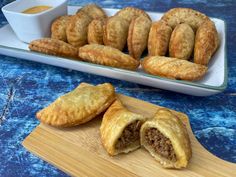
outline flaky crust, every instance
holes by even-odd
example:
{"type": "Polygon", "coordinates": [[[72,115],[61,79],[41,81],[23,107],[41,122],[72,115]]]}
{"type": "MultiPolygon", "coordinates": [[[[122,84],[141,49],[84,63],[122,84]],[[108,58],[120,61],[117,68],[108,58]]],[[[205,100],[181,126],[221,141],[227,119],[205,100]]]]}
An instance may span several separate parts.
{"type": "Polygon", "coordinates": [[[169,42],[171,36],[172,30],[173,29],[169,26],[163,21],[157,21],[159,22],[154,22],[151,27],[149,34],[148,45],[148,53],[150,56],[154,56],[158,55],[160,56],[164,56],[168,50],[169,42]]]}
{"type": "Polygon", "coordinates": [[[66,28],[68,24],[69,20],[71,16],[65,15],[66,16],[61,16],[54,20],[51,26],[51,38],[61,40],[65,42],[67,42],[66,32],[66,28]]]}
{"type": "Polygon", "coordinates": [[[67,27],[66,29],[66,33],[68,42],[69,43],[75,47],[79,47],[78,48],[86,44],[87,44],[87,38],[88,26],[89,24],[92,20],[93,19],[86,14],[81,12],[71,17],[67,27]]]}
{"type": "Polygon", "coordinates": [[[130,146],[124,149],[119,149],[115,148],[115,146],[124,129],[130,124],[138,120],[139,120],[141,124],[146,120],[143,116],[129,111],[125,108],[119,100],[116,100],[109,108],[105,113],[101,124],[100,131],[102,143],[104,147],[109,154],[113,156],[118,154],[121,153],[127,153],[136,149],[140,147],[140,145],[139,141],[136,142],[130,146]]]}
{"type": "Polygon", "coordinates": [[[103,41],[106,46],[110,46],[120,50],[121,51],[122,51],[126,44],[128,34],[129,24],[127,21],[122,18],[118,16],[112,16],[107,19],[105,24],[104,26],[104,30],[103,41]]]}
{"type": "Polygon", "coordinates": [[[55,39],[48,38],[45,38],[41,39],[35,40],[31,42],[30,41],[29,48],[30,50],[38,52],[43,53],[50,55],[60,56],[62,57],[66,57],[78,59],[78,52],[77,48],[76,48],[69,44],[59,40],[55,39]]]}
{"type": "Polygon", "coordinates": [[[181,60],[176,58],[165,57],[161,56],[154,56],[150,57],[146,57],[141,63],[143,68],[145,72],[150,73],[150,74],[173,79],[181,80],[185,80],[192,81],[201,79],[205,74],[207,71],[207,67],[202,65],[196,64],[185,60],[181,60]]]}
{"type": "Polygon", "coordinates": [[[142,125],[140,132],[141,145],[145,147],[151,154],[155,159],[161,163],[163,167],[168,168],[182,168],[186,167],[192,155],[192,153],[190,141],[187,130],[185,126],[179,118],[168,110],[169,109],[162,108],[157,111],[157,112],[154,117],[154,118],[147,121],[142,125]],[[170,140],[174,150],[176,157],[176,161],[172,161],[165,158],[156,153],[153,148],[149,145],[145,139],[145,132],[147,128],[155,128],[159,130],[162,134],[170,140]]]}
{"type": "Polygon", "coordinates": [[[192,27],[195,32],[199,26],[207,19],[209,19],[205,14],[201,13],[198,11],[188,8],[173,8],[166,12],[161,19],[167,22],[168,25],[172,27],[173,30],[177,25],[182,23],[186,23],[192,27]]]}
{"type": "Polygon", "coordinates": [[[215,52],[217,49],[219,45],[219,38],[214,22],[207,20],[199,27],[196,34],[194,52],[194,62],[198,64],[207,65],[209,62],[212,56],[215,52]]]}
{"type": "Polygon", "coordinates": [[[88,29],[88,43],[91,44],[103,44],[103,26],[105,21],[104,20],[104,19],[99,18],[101,19],[95,19],[89,24],[88,29]]]}
{"type": "Polygon", "coordinates": [[[42,122],[49,125],[57,127],[70,127],[85,123],[89,121],[94,118],[102,112],[106,110],[115,99],[115,93],[114,88],[110,83],[106,83],[95,86],[84,86],[86,85],[79,86],[74,90],[62,96],[57,99],[47,107],[36,113],[36,117],[42,122]]]}
{"type": "Polygon", "coordinates": [[[129,54],[134,58],[139,60],[144,50],[146,49],[147,45],[148,37],[151,25],[151,20],[144,16],[140,16],[135,18],[131,21],[131,22],[129,26],[128,38],[127,41],[129,54]]]}
{"type": "Polygon", "coordinates": [[[151,20],[151,19],[147,13],[143,10],[137,8],[131,7],[126,7],[122,9],[115,14],[117,16],[119,16],[125,19],[130,23],[133,18],[140,16],[144,16],[150,20],[151,20]]]}
{"type": "Polygon", "coordinates": [[[93,63],[109,66],[114,67],[132,70],[135,70],[139,65],[139,61],[135,60],[135,59],[128,55],[123,53],[117,49],[107,46],[100,45],[96,44],[90,44],[84,46],[79,49],[79,56],[80,56],[82,60],[87,61],[93,63]]]}
{"type": "Polygon", "coordinates": [[[94,19],[101,18],[107,18],[107,16],[103,9],[97,5],[95,4],[88,4],[77,11],[77,14],[82,12],[87,14],[88,15],[92,18],[94,19]]]}
{"type": "Polygon", "coordinates": [[[172,57],[180,59],[188,60],[190,57],[192,53],[194,46],[194,32],[191,27],[187,24],[186,23],[182,23],[182,24],[177,25],[171,35],[169,46],[169,56],[172,57]]]}

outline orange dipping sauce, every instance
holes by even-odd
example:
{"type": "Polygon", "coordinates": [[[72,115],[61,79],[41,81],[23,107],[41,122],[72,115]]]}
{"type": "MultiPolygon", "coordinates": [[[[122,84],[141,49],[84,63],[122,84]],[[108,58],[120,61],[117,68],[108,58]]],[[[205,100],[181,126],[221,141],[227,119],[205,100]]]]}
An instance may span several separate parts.
{"type": "Polygon", "coordinates": [[[42,12],[47,10],[53,7],[49,6],[35,6],[33,7],[25,10],[21,13],[30,14],[34,14],[42,12]]]}

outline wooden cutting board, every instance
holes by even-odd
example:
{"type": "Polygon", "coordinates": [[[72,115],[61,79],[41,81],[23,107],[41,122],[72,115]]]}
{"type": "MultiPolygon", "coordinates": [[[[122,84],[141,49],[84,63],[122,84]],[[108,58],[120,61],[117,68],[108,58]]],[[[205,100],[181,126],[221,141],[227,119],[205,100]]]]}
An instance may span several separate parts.
{"type": "MultiPolygon", "coordinates": [[[[100,141],[99,129],[101,121],[101,116],[83,125],[72,128],[58,129],[42,124],[40,124],[23,142],[23,146],[31,152],[57,167],[70,175],[84,177],[84,176],[95,177],[135,177],[139,176],[146,177],[164,176],[162,177],[173,176],[198,176],[214,177],[221,176],[236,176],[236,165],[220,159],[210,153],[203,147],[199,143],[194,136],[191,129],[187,115],[182,113],[173,111],[176,114],[186,123],[192,144],[193,155],[187,168],[182,170],[165,169],[160,166],[158,162],[154,160],[146,150],[142,148],[128,154],[124,154],[113,157],[110,157],[103,148],[100,141]]],[[[154,105],[137,99],[122,95],[117,95],[128,108],[130,110],[145,115],[143,116],[152,117],[160,106],[154,105]]]]}

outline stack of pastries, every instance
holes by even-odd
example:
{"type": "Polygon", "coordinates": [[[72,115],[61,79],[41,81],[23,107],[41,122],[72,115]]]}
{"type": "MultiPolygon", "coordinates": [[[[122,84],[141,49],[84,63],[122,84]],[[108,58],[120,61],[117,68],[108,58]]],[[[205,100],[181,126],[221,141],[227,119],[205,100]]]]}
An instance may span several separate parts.
{"type": "Polygon", "coordinates": [[[101,141],[103,146],[109,155],[113,156],[122,153],[127,153],[138,149],[141,145],[150,152],[150,153],[164,168],[185,168],[190,160],[192,152],[189,137],[185,126],[175,112],[162,108],[157,111],[153,118],[147,118],[144,116],[128,110],[116,96],[114,87],[108,83],[101,84],[94,86],[82,83],[72,91],[66,94],[61,96],[48,106],[37,112],[36,117],[42,122],[51,126],[58,127],[73,127],[82,124],[84,124],[97,117],[99,114],[104,113],[100,129],[101,141]]]}
{"type": "Polygon", "coordinates": [[[219,44],[219,40],[217,31],[214,22],[209,19],[206,15],[192,9],[184,8],[174,8],[165,13],[159,21],[153,22],[148,14],[144,11],[140,9],[132,7],[127,7],[122,9],[112,16],[108,17],[103,9],[95,4],[90,4],[79,9],[75,15],[67,15],[59,17],[52,22],[51,29],[51,38],[39,39],[31,42],[29,45],[30,50],[74,59],[108,66],[131,70],[136,70],[141,65],[144,72],[154,75],[175,79],[192,81],[201,79],[207,72],[207,66],[212,56],[215,52],[219,44]],[[148,49],[148,56],[141,60],[141,56],[144,54],[146,49],[148,49]],[[128,54],[125,53],[126,45],[128,49],[128,54]]]}

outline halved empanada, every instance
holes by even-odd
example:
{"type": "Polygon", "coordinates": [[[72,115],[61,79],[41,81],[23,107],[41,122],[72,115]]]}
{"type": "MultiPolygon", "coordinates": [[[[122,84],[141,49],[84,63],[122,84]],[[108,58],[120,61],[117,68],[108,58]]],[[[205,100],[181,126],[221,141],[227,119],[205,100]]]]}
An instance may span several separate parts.
{"type": "Polygon", "coordinates": [[[87,86],[83,84],[79,85],[76,89],[60,97],[47,107],[36,113],[36,117],[42,122],[48,124],[52,126],[61,127],[70,127],[85,123],[89,121],[94,118],[102,112],[106,110],[115,99],[115,93],[114,89],[112,85],[108,83],[104,83],[96,86],[87,86]]]}
{"type": "Polygon", "coordinates": [[[143,116],[129,111],[125,108],[119,100],[116,100],[109,108],[105,113],[103,117],[102,123],[100,129],[102,143],[107,152],[111,155],[116,155],[120,153],[127,153],[136,149],[140,147],[140,133],[139,133],[141,125],[144,123],[145,119],[143,116]]]}
{"type": "Polygon", "coordinates": [[[141,139],[141,145],[145,147],[155,159],[161,163],[165,168],[181,168],[186,167],[191,157],[192,153],[190,141],[187,131],[185,126],[179,118],[170,111],[166,109],[159,109],[153,119],[147,121],[142,125],[140,133],[141,139]]]}

